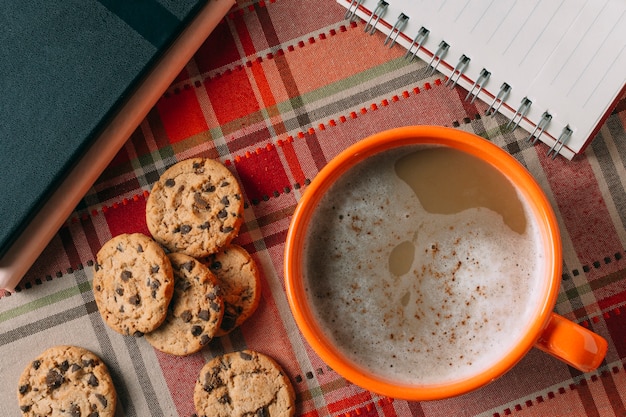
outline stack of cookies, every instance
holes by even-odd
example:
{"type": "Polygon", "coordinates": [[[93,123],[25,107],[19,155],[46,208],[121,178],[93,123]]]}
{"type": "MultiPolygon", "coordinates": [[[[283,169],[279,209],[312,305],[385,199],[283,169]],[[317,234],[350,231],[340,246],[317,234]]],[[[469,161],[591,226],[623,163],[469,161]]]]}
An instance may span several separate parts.
{"type": "Polygon", "coordinates": [[[243,219],[243,199],[239,183],[230,171],[218,161],[204,158],[182,160],[165,171],[154,185],[146,205],[146,222],[152,238],[141,234],[121,234],[108,241],[98,253],[93,286],[95,301],[104,320],[110,327],[124,335],[144,336],[151,345],[166,353],[182,356],[197,352],[214,337],[225,335],[243,323],[256,309],[260,300],[260,278],[258,269],[252,257],[241,247],[230,243],[238,235],[243,219]]]}
{"type": "MultiPolygon", "coordinates": [[[[100,314],[107,325],[123,335],[143,336],[154,348],[172,355],[185,356],[199,351],[214,338],[225,335],[241,325],[256,309],[260,301],[260,273],[253,259],[245,249],[231,242],[238,235],[243,219],[243,199],[239,183],[229,170],[217,160],[194,158],[179,162],[166,170],[153,187],[146,206],[146,220],[151,237],[138,233],[117,235],[104,244],[97,255],[93,286],[94,297],[100,314]]],[[[25,369],[18,391],[22,414],[26,416],[50,414],[53,410],[91,417],[109,415],[115,412],[115,392],[104,364],[92,353],[77,347],[54,347],[45,352],[25,369]],[[65,398],[53,393],[62,390],[73,400],[52,402],[51,397],[65,398]],[[43,387],[33,385],[42,379],[47,385],[43,387]],[[41,413],[41,407],[47,407],[48,412],[41,413]]],[[[203,368],[198,378],[194,395],[195,406],[200,416],[237,416],[251,415],[294,416],[295,393],[288,378],[273,359],[254,351],[241,351],[216,357],[203,368]]]]}

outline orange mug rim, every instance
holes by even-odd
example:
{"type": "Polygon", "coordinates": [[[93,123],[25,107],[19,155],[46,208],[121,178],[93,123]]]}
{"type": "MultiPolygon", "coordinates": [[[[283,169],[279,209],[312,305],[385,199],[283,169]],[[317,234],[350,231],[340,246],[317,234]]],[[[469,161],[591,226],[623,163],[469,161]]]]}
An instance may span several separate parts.
{"type": "Polygon", "coordinates": [[[298,203],[290,224],[286,240],[284,256],[284,278],[288,302],[296,323],[306,340],[325,363],[349,381],[363,388],[382,395],[414,401],[444,399],[470,392],[487,384],[507,372],[534,346],[548,322],[555,305],[560,285],[562,252],[558,224],[550,203],[541,188],[532,176],[516,159],[493,143],[476,135],[456,129],[438,126],[410,126],[384,131],[370,136],[354,144],[338,154],[323,168],[305,189],[298,203]],[[360,161],[378,152],[402,146],[417,144],[428,144],[449,146],[479,157],[497,168],[513,182],[529,202],[540,223],[546,250],[546,272],[550,279],[545,282],[537,312],[518,344],[493,366],[467,379],[432,385],[402,383],[378,376],[359,367],[342,354],[323,333],[315,321],[308,304],[301,273],[302,250],[309,221],[317,204],[330,185],[346,171],[360,161]]]}

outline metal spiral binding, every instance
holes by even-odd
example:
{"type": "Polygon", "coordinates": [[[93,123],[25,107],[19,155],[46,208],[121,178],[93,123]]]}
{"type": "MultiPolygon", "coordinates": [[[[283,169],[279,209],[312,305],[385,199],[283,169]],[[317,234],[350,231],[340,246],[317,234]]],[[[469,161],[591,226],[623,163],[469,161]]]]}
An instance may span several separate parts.
{"type": "Polygon", "coordinates": [[[450,88],[453,89],[469,64],[471,59],[464,54],[460,58],[451,75],[446,83],[446,86],[451,84],[450,88]],[[455,73],[457,76],[456,80],[453,80],[455,73]]]}
{"type": "Polygon", "coordinates": [[[473,103],[478,95],[481,91],[491,75],[491,72],[484,68],[483,68],[480,73],[479,77],[475,81],[472,87],[465,98],[466,102],[469,97],[473,95],[473,97],[470,103],[473,103]],[[476,87],[479,87],[474,95],[473,92],[476,87]]]}
{"type": "Polygon", "coordinates": [[[387,2],[383,0],[380,0],[376,8],[371,15],[364,29],[367,34],[368,30],[371,36],[376,32],[376,27],[381,18],[384,14],[388,6],[387,2]],[[372,24],[372,20],[375,16],[375,20],[372,24]]]}
{"type": "Polygon", "coordinates": [[[511,86],[505,82],[501,86],[499,91],[487,110],[485,114],[491,114],[492,118],[499,110],[501,106],[506,100],[511,90],[511,86]],[[496,106],[497,103],[497,108],[496,106]]]}
{"type": "Polygon", "coordinates": [[[551,147],[547,153],[547,156],[554,160],[558,154],[559,154],[566,143],[572,135],[573,131],[568,124],[563,129],[559,137],[552,147],[551,147]]]}
{"type": "Polygon", "coordinates": [[[358,17],[356,13],[356,12],[359,8],[363,2],[365,0],[351,0],[350,6],[348,7],[344,16],[344,18],[350,21],[351,22],[355,21],[358,17]]]}
{"type": "Polygon", "coordinates": [[[515,130],[519,125],[519,124],[529,111],[532,104],[532,101],[526,97],[524,97],[521,102],[520,106],[509,122],[506,126],[507,130],[519,115],[519,119],[513,126],[512,130],[515,130]]]}
{"type": "Polygon", "coordinates": [[[449,44],[442,40],[439,45],[437,50],[429,63],[431,70],[429,74],[430,75],[434,74],[438,66],[442,60],[449,48],[449,44]]]}
{"type": "Polygon", "coordinates": [[[533,144],[535,144],[539,138],[543,133],[545,129],[552,119],[552,115],[548,111],[544,111],[541,117],[541,119],[527,139],[529,141],[533,144]]]}
{"type": "Polygon", "coordinates": [[[424,42],[429,35],[430,31],[423,26],[422,26],[413,40],[407,51],[406,55],[405,53],[405,58],[411,57],[410,59],[411,63],[415,57],[416,58],[418,52],[421,48],[424,42]],[[415,51],[412,53],[411,51],[414,46],[416,46],[415,51]]]}
{"type": "Polygon", "coordinates": [[[389,47],[390,49],[395,43],[397,38],[402,31],[406,25],[408,20],[409,20],[409,16],[405,15],[404,13],[400,13],[399,17],[384,41],[385,46],[391,40],[389,47]]]}

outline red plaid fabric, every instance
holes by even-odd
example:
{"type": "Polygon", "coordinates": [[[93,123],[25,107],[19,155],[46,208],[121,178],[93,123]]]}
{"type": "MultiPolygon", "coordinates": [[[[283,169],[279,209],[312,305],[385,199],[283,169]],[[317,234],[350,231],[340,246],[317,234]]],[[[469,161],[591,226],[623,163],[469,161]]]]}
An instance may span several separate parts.
{"type": "Polygon", "coordinates": [[[427,76],[426,63],[405,61],[401,47],[384,47],[382,34],[365,35],[362,22],[350,24],[342,19],[345,11],[332,0],[309,2],[277,0],[239,3],[212,34],[125,145],[26,276],[15,293],[0,297],[0,409],[3,415],[17,415],[17,378],[30,359],[50,345],[65,343],[81,345],[101,355],[111,369],[120,399],[118,416],[192,416],[194,382],[202,365],[212,356],[249,347],[273,356],[290,376],[297,393],[297,416],[366,416],[626,416],[626,178],[626,96],[621,101],[587,151],[573,161],[548,159],[546,146],[527,142],[528,132],[507,130],[505,118],[485,116],[486,104],[466,102],[463,88],[447,89],[440,75],[427,76]],[[284,242],[291,215],[307,184],[334,155],[364,137],[388,128],[424,124],[446,125],[474,133],[495,142],[523,163],[539,182],[556,210],[564,245],[562,288],[555,311],[603,335],[609,342],[609,351],[600,369],[585,375],[534,349],[509,373],[479,391],[449,400],[417,403],[382,397],[350,384],[321,361],[299,333],[285,299],[282,267],[284,242]],[[169,165],[195,155],[220,159],[240,179],[245,195],[245,223],[236,242],[251,252],[262,271],[262,303],[254,316],[239,329],[190,357],[177,358],[154,351],[143,339],[123,337],[108,329],[98,314],[91,291],[94,256],[104,242],[118,233],[147,232],[144,209],[152,184],[169,165]]]}

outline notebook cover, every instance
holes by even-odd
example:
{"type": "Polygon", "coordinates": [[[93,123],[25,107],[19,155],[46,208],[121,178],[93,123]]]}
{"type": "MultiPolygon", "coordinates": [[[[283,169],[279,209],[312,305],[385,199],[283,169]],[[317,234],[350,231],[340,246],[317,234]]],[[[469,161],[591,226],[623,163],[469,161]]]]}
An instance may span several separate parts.
{"type": "Polygon", "coordinates": [[[106,119],[105,127],[96,134],[92,142],[65,176],[42,206],[24,228],[15,241],[0,259],[0,288],[12,290],[44,249],[100,174],[106,167],[136,128],[197,50],[235,3],[235,0],[211,0],[202,6],[172,43],[144,73],[125,100],[121,99],[112,116],[106,119]]]}
{"type": "Polygon", "coordinates": [[[0,121],[0,257],[7,250],[56,187],[89,147],[96,136],[120,105],[132,92],[138,82],[207,0],[65,0],[61,2],[45,2],[30,0],[7,0],[0,15],[0,45],[0,71],[1,76],[0,121]]]}

